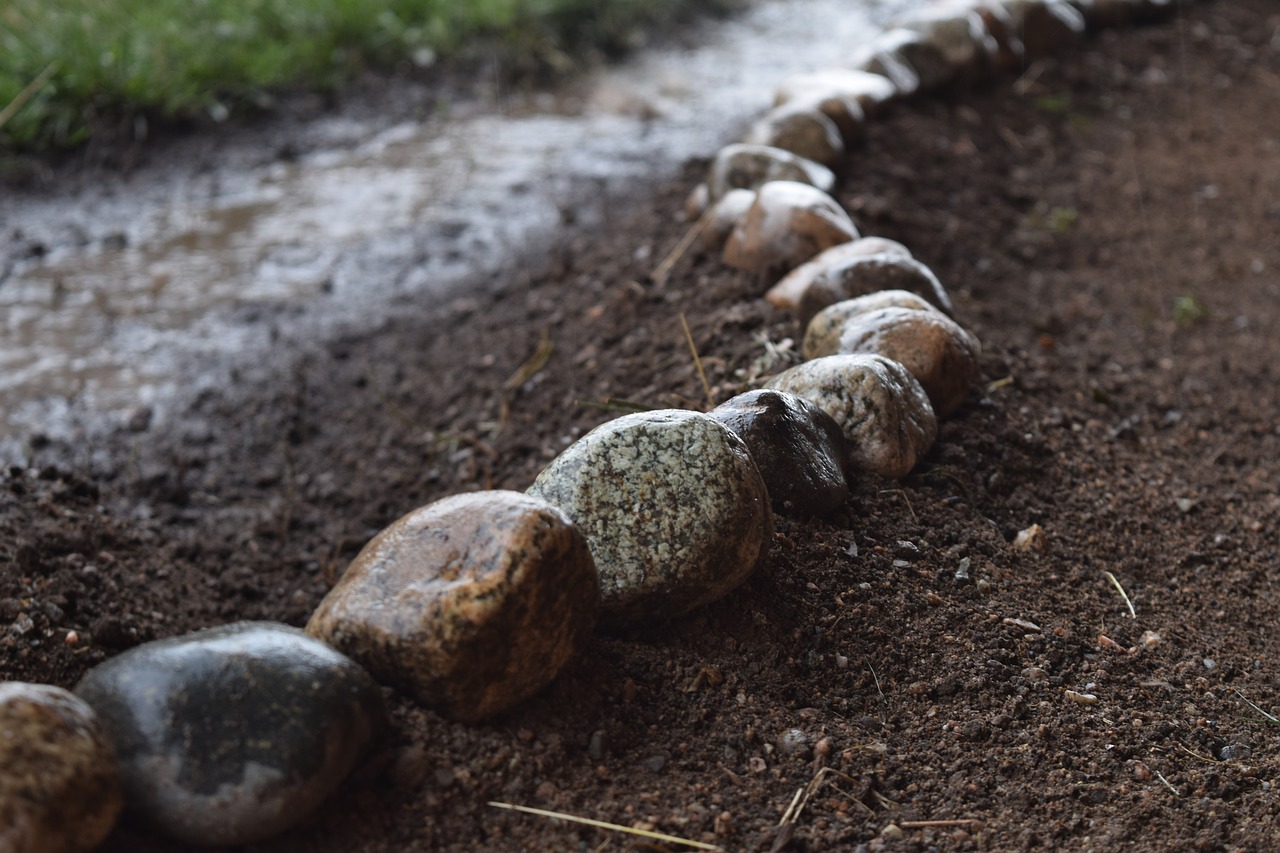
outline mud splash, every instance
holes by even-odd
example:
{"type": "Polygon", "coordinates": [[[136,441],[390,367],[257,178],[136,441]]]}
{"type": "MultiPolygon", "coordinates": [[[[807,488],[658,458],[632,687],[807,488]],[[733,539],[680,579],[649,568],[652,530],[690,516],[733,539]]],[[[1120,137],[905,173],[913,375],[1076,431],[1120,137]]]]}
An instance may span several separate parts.
{"type": "Polygon", "coordinates": [[[745,121],[767,107],[773,86],[789,73],[838,63],[908,4],[903,0],[849,4],[833,0],[795,0],[765,4],[742,17],[690,35],[695,47],[649,52],[563,92],[451,107],[449,117],[388,126],[341,116],[325,119],[319,134],[332,142],[294,160],[267,158],[229,142],[210,163],[160,170],[147,169],[55,198],[15,195],[0,200],[0,458],[17,462],[30,434],[74,441],[129,421],[164,420],[192,393],[229,380],[232,369],[284,369],[288,353],[345,327],[370,325],[408,300],[428,304],[472,287],[501,286],[505,269],[541,263],[551,237],[567,227],[590,228],[646,185],[671,177],[684,158],[707,154],[738,135],[745,121]]]}

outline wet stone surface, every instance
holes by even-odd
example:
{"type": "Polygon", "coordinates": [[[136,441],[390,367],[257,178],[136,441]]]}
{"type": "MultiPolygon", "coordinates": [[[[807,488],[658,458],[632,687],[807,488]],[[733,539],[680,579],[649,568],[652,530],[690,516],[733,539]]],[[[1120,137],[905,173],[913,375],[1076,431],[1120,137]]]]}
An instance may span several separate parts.
{"type": "Polygon", "coordinates": [[[845,470],[847,454],[844,437],[839,426],[827,413],[808,401],[791,394],[767,389],[760,389],[733,397],[708,413],[731,429],[747,445],[765,482],[775,511],[785,515],[820,516],[833,512],[842,506],[849,493],[845,470]]]}
{"type": "Polygon", "coordinates": [[[768,274],[787,271],[831,247],[858,238],[859,234],[848,214],[826,193],[812,186],[789,181],[773,181],[760,186],[754,202],[732,231],[725,245],[723,259],[728,266],[748,272],[768,274]]]}
{"type": "Polygon", "coordinates": [[[840,426],[848,443],[850,471],[869,471],[889,479],[904,478],[928,450],[937,436],[937,420],[927,396],[917,380],[899,363],[877,355],[833,355],[806,362],[781,373],[769,383],[769,387],[789,392],[808,400],[831,415],[840,426]]]}
{"type": "Polygon", "coordinates": [[[810,321],[806,329],[802,349],[805,359],[811,359],[840,353],[840,340],[846,324],[855,317],[886,308],[899,308],[940,313],[932,304],[916,294],[901,290],[885,290],[838,302],[817,313],[810,321]]]}
{"type": "Polygon", "coordinates": [[[770,181],[782,180],[809,184],[825,192],[830,192],[835,186],[835,175],[830,169],[820,163],[799,156],[787,150],[769,145],[736,143],[724,147],[717,153],[708,169],[707,184],[710,202],[714,202],[733,189],[746,189],[753,190],[770,181]]]}
{"type": "Polygon", "coordinates": [[[794,75],[783,81],[775,94],[775,104],[784,104],[796,99],[805,102],[822,101],[832,97],[850,98],[856,101],[867,116],[874,116],[880,113],[897,94],[897,90],[889,79],[881,75],[850,68],[832,68],[794,75]]]}
{"type": "Polygon", "coordinates": [[[767,488],[743,441],[715,418],[681,409],[630,414],[601,425],[570,446],[540,474],[528,492],[561,507],[589,539],[602,587],[602,624],[617,626],[676,617],[723,596],[743,582],[761,560],[773,530],[767,488]]]}
{"type": "Polygon", "coordinates": [[[721,250],[729,235],[737,224],[745,215],[754,202],[756,194],[753,190],[734,189],[722,196],[711,208],[700,228],[700,238],[704,251],[717,252],[721,250]]]}
{"type": "MultiPolygon", "coordinates": [[[[744,142],[776,147],[829,167],[839,162],[845,154],[844,138],[836,121],[815,106],[797,101],[774,108],[749,128],[744,142]]],[[[849,120],[854,121],[854,116],[850,113],[849,120]]]]}
{"type": "Polygon", "coordinates": [[[853,257],[841,262],[832,264],[815,276],[800,298],[799,311],[802,322],[807,323],[817,312],[834,303],[881,290],[906,290],[924,297],[947,314],[953,314],[953,305],[949,295],[937,277],[928,267],[918,261],[889,254],[882,254],[860,257],[853,257]]]}
{"type": "Polygon", "coordinates": [[[426,704],[459,721],[476,721],[503,712],[545,687],[590,641],[599,611],[599,584],[587,542],[561,510],[537,498],[513,491],[489,491],[454,496],[415,510],[382,531],[360,553],[311,618],[306,630],[359,660],[377,678],[402,688],[426,704]]]}
{"type": "Polygon", "coordinates": [[[123,792],[115,758],[92,709],[74,695],[55,686],[0,681],[0,850],[18,853],[78,853],[96,848],[109,835],[123,806],[123,792]]]}
{"type": "Polygon", "coordinates": [[[912,258],[911,250],[896,241],[876,236],[867,236],[832,247],[792,270],[768,291],[765,296],[770,303],[778,307],[793,309],[798,308],[805,292],[815,279],[826,274],[830,270],[848,262],[853,259],[883,254],[893,257],[912,258]]]}
{"type": "Polygon", "coordinates": [[[76,693],[94,709],[119,759],[129,816],[147,827],[191,845],[236,845],[270,838],[307,818],[339,785],[387,725],[381,692],[368,675],[352,661],[296,629],[276,623],[244,622],[141,645],[95,667],[77,684],[76,693]]]}

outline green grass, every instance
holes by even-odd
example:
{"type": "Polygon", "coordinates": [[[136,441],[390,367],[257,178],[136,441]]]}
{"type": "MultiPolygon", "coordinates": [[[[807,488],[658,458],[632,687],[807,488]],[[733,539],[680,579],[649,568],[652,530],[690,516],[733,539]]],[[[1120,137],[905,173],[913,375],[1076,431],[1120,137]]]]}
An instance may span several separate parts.
{"type": "Polygon", "coordinates": [[[219,120],[234,112],[269,104],[273,94],[289,90],[330,91],[367,69],[390,70],[429,66],[437,60],[465,62],[496,49],[526,70],[567,70],[590,50],[612,54],[632,46],[649,28],[679,20],[691,7],[727,8],[732,0],[688,4],[673,0],[72,0],[4,0],[0,5],[0,108],[22,105],[0,114],[0,147],[37,151],[72,147],[105,127],[132,127],[139,118],[163,123],[205,118],[219,120]],[[48,80],[33,90],[33,83],[52,66],[48,80]]]}

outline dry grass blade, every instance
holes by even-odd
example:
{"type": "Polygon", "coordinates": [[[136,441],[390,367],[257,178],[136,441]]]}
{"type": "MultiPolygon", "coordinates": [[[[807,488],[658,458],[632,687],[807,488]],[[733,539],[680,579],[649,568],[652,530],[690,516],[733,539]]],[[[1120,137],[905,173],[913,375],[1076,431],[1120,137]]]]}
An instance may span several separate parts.
{"type": "Polygon", "coordinates": [[[1159,780],[1176,796],[1181,797],[1180,792],[1158,771],[1153,770],[1154,773],[1159,780]]]}
{"type": "Polygon", "coordinates": [[[1136,611],[1134,605],[1116,577],[1111,571],[1104,571],[1105,575],[1121,596],[1127,606],[1130,613],[1131,617],[1136,619],[1136,611]]]}
{"type": "Polygon", "coordinates": [[[17,114],[36,93],[47,84],[59,67],[60,63],[56,60],[48,65],[39,75],[20,91],[4,109],[0,111],[0,129],[2,129],[13,116],[17,114]]]}
{"type": "Polygon", "coordinates": [[[971,826],[982,822],[976,819],[947,819],[941,820],[901,821],[896,824],[902,829],[939,828],[971,826]]]}
{"type": "Polygon", "coordinates": [[[708,409],[715,408],[715,401],[705,373],[702,361],[693,338],[685,315],[681,313],[680,318],[683,330],[691,352],[707,401],[708,409]]]}
{"type": "Polygon", "coordinates": [[[708,208],[689,228],[669,254],[662,260],[651,275],[650,279],[656,286],[661,287],[665,285],[675,264],[684,256],[692,245],[702,226],[710,214],[711,207],[708,208]]]}
{"type": "Polygon", "coordinates": [[[508,392],[514,391],[542,370],[548,361],[554,349],[548,330],[544,328],[541,333],[539,342],[534,352],[504,383],[504,390],[508,392]]]}
{"type": "Polygon", "coordinates": [[[1235,695],[1270,722],[1280,724],[1280,719],[1264,710],[1244,696],[1237,690],[1235,690],[1235,695]]]}
{"type": "Polygon", "coordinates": [[[548,810],[493,801],[489,801],[488,806],[508,810],[600,828],[653,840],[682,845],[697,849],[715,851],[724,851],[720,846],[651,831],[637,829],[620,825],[548,810]]]}

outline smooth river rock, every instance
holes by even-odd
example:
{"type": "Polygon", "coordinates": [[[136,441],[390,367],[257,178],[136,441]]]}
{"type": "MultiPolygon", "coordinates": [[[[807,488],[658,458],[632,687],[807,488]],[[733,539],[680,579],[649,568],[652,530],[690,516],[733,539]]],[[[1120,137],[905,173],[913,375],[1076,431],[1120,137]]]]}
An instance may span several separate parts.
{"type": "Polygon", "coordinates": [[[54,686],[16,682],[0,682],[0,850],[16,853],[86,853],[101,844],[110,833],[123,807],[123,790],[116,759],[91,707],[69,692],[54,686]]]}
{"type": "Polygon", "coordinates": [[[835,186],[835,175],[830,169],[820,163],[799,156],[787,150],[769,145],[734,143],[721,148],[708,168],[706,183],[708,190],[708,202],[712,203],[734,189],[756,190],[762,185],[771,181],[792,181],[811,185],[828,194],[835,186]]]}
{"type": "Polygon", "coordinates": [[[806,360],[840,353],[840,340],[846,324],[855,317],[888,308],[901,308],[942,314],[933,305],[918,295],[904,290],[884,290],[836,303],[817,313],[808,324],[803,341],[802,352],[806,360]]]}
{"type": "Polygon", "coordinates": [[[942,284],[929,268],[917,260],[888,254],[879,254],[852,258],[828,266],[815,276],[801,297],[798,312],[802,323],[807,324],[818,311],[835,303],[881,290],[906,290],[922,296],[948,315],[954,314],[952,301],[942,284]]]}
{"type": "Polygon", "coordinates": [[[939,418],[948,416],[962,405],[979,373],[980,344],[974,337],[950,318],[935,310],[921,310],[904,307],[887,307],[856,315],[847,320],[841,332],[837,351],[841,353],[867,353],[878,354],[902,363],[921,384],[939,418]]]}
{"type": "Polygon", "coordinates": [[[901,243],[882,237],[868,236],[835,246],[826,250],[788,273],[767,292],[765,298],[776,307],[793,309],[798,308],[805,292],[816,278],[855,258],[882,255],[912,259],[912,253],[901,243]]]}
{"type": "Polygon", "coordinates": [[[1086,28],[1086,22],[1083,14],[1065,0],[1003,0],[1002,5],[1009,16],[1011,30],[1017,34],[1023,44],[1025,59],[1030,62],[1071,48],[1082,39],[1086,28]]]}
{"type": "Polygon", "coordinates": [[[933,4],[914,11],[896,22],[894,26],[918,33],[941,54],[957,75],[971,79],[982,76],[988,69],[991,61],[998,49],[997,41],[988,31],[981,16],[967,0],[956,2],[933,4]]]}
{"type": "Polygon", "coordinates": [[[898,362],[876,355],[829,355],[802,363],[774,377],[768,386],[805,398],[827,412],[840,426],[847,442],[851,471],[869,471],[889,479],[904,478],[931,446],[937,435],[937,420],[928,398],[918,381],[898,362]]]}
{"type": "Polygon", "coordinates": [[[754,203],[756,195],[755,191],[744,189],[735,189],[726,193],[716,201],[702,219],[699,235],[704,250],[708,252],[717,252],[721,250],[732,231],[754,203]]]}
{"type": "MultiPolygon", "coordinates": [[[[838,124],[815,104],[794,101],[772,109],[752,125],[744,138],[744,143],[771,146],[785,150],[805,159],[820,163],[829,168],[838,165],[843,158],[846,150],[843,137],[838,124]]],[[[858,110],[860,119],[860,109],[853,103],[853,109],[858,110]]]]}
{"type": "Polygon", "coordinates": [[[379,680],[403,689],[453,719],[474,722],[508,710],[548,685],[566,663],[588,645],[599,615],[599,585],[587,541],[561,510],[538,498],[512,491],[489,491],[452,496],[413,511],[383,530],[367,544],[309,620],[307,631],[355,658],[379,680]]]}
{"type": "Polygon", "coordinates": [[[881,74],[891,79],[904,95],[936,89],[952,81],[958,73],[945,57],[942,51],[920,33],[902,28],[884,30],[856,55],[853,64],[855,68],[881,74]]]}
{"type": "Polygon", "coordinates": [[[862,110],[865,116],[873,117],[881,114],[898,92],[893,83],[882,75],[851,68],[833,68],[793,75],[784,80],[775,93],[774,103],[779,106],[796,100],[807,103],[825,101],[830,98],[846,98],[854,100],[862,110]]]}
{"type": "Polygon", "coordinates": [[[664,410],[624,416],[600,425],[569,447],[538,476],[528,492],[561,507],[586,535],[599,573],[602,596],[602,623],[613,627],[677,617],[727,594],[745,580],[763,558],[772,534],[772,516],[767,488],[745,444],[729,429],[708,415],[682,410],[664,410]]]}
{"type": "Polygon", "coordinates": [[[833,198],[815,187],[791,181],[772,181],[761,186],[751,207],[738,222],[725,244],[723,258],[727,265],[747,272],[769,274],[788,271],[832,246],[857,239],[859,234],[851,219],[833,198]]]}
{"type": "Polygon", "coordinates": [[[846,476],[847,450],[840,426],[827,413],[808,401],[789,393],[768,389],[760,389],[733,397],[708,413],[739,436],[747,446],[766,484],[774,508],[779,514],[799,516],[823,516],[840,509],[850,492],[846,476]]]}
{"type": "Polygon", "coordinates": [[[272,837],[305,820],[337,788],[387,725],[381,692],[368,674],[350,659],[296,629],[275,623],[243,622],[138,646],[93,668],[74,690],[95,710],[120,762],[129,817],[184,844],[207,846],[240,845],[272,837]]]}

